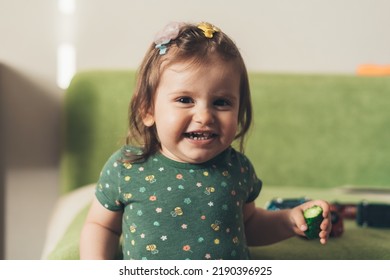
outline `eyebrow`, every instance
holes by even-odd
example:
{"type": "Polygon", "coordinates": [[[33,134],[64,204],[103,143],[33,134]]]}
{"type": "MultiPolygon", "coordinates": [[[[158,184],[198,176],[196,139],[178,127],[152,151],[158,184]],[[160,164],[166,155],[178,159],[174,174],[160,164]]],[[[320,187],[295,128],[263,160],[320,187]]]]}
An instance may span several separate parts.
{"type": "Polygon", "coordinates": [[[217,97],[224,98],[228,98],[232,100],[239,100],[239,93],[238,96],[235,92],[229,91],[220,91],[222,92],[218,92],[214,95],[217,97]]]}
{"type": "Polygon", "coordinates": [[[194,93],[190,91],[186,90],[176,90],[178,91],[173,91],[168,93],[168,96],[177,95],[193,95],[194,93]]]}
{"type": "MultiPolygon", "coordinates": [[[[239,99],[239,95],[236,95],[234,92],[230,91],[223,91],[225,90],[217,92],[212,93],[214,98],[228,98],[232,100],[237,100],[239,99]]],[[[188,90],[176,90],[178,91],[173,91],[169,93],[168,92],[168,96],[182,95],[197,95],[196,93],[188,90]]]]}

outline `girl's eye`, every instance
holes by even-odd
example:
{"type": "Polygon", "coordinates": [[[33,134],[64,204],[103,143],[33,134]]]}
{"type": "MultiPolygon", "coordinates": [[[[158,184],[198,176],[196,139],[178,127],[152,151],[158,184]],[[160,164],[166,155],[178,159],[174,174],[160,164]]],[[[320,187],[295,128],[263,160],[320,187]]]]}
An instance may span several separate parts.
{"type": "Polygon", "coordinates": [[[230,106],[231,104],[231,102],[227,100],[223,99],[219,99],[215,101],[214,100],[214,105],[220,107],[226,106],[230,106]]]}
{"type": "Polygon", "coordinates": [[[189,97],[181,97],[177,99],[177,102],[186,104],[193,103],[193,99],[189,97]]]}

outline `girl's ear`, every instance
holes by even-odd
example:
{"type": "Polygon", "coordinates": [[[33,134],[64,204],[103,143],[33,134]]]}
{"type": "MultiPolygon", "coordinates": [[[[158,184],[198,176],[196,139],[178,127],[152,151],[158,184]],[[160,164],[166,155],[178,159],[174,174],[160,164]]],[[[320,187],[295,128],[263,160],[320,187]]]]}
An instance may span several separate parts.
{"type": "Polygon", "coordinates": [[[150,127],[154,125],[155,119],[154,121],[154,117],[151,113],[147,113],[143,118],[143,122],[145,126],[150,127]]]}

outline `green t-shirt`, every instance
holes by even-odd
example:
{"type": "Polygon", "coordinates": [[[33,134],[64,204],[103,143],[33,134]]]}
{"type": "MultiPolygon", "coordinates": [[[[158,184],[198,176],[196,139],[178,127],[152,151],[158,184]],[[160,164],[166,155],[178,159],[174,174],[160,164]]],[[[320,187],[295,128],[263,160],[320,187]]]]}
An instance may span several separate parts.
{"type": "Polygon", "coordinates": [[[244,204],[252,201],[259,195],[262,184],[257,177],[249,160],[242,154],[230,147],[213,159],[203,164],[190,164],[173,161],[159,153],[150,157],[145,162],[129,163],[124,161],[125,153],[135,149],[129,146],[125,146],[110,157],[103,169],[97,185],[96,192],[97,199],[108,209],[114,211],[123,211],[122,227],[123,243],[123,259],[246,259],[250,257],[246,242],[242,209],[244,204]]]}

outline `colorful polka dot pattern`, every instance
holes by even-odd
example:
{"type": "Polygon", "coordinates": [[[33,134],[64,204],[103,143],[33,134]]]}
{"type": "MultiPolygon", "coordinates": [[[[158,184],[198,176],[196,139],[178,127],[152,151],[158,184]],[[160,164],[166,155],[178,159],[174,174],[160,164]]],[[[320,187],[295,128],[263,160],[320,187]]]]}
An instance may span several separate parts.
{"type": "Polygon", "coordinates": [[[187,164],[175,162],[159,154],[142,163],[129,163],[121,161],[124,152],[132,148],[127,146],[112,156],[103,169],[97,186],[96,195],[99,201],[107,208],[114,211],[123,210],[123,259],[249,259],[249,252],[246,244],[242,212],[242,208],[245,203],[252,201],[257,197],[261,189],[261,182],[256,176],[250,163],[246,157],[230,148],[211,161],[200,165],[187,164]]]}

